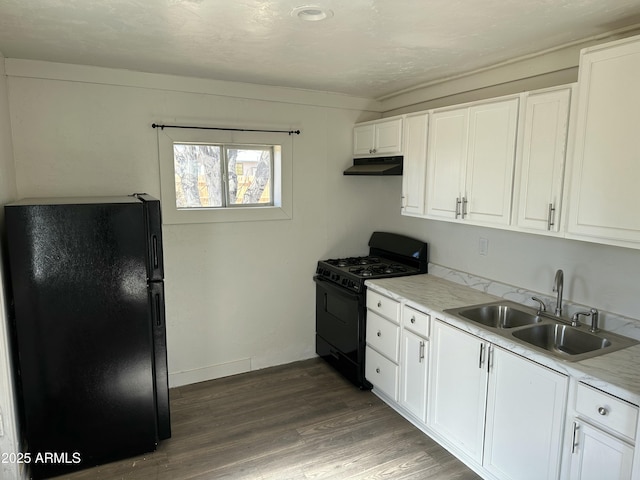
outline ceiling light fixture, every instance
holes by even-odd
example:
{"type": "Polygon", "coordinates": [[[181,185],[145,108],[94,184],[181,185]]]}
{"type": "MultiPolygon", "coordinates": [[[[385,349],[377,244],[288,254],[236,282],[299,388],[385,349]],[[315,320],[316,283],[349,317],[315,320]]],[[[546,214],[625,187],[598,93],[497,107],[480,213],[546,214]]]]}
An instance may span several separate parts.
{"type": "Polygon", "coordinates": [[[301,6],[294,8],[291,12],[291,16],[296,17],[302,20],[311,22],[324,20],[333,17],[333,11],[325,8],[313,5],[308,5],[306,6],[301,6]]]}

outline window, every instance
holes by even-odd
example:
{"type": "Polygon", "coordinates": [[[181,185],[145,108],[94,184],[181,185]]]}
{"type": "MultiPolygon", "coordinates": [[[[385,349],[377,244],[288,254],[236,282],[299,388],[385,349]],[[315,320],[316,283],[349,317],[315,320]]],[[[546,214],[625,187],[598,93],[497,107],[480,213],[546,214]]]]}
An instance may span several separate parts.
{"type": "Polygon", "coordinates": [[[239,206],[274,206],[273,187],[274,157],[280,157],[280,145],[221,145],[174,143],[173,148],[175,179],[176,205],[177,209],[192,208],[221,208],[239,206]]]}
{"type": "Polygon", "coordinates": [[[187,130],[174,131],[167,129],[158,132],[163,222],[167,224],[274,220],[291,219],[292,181],[292,141],[278,133],[187,130]]]}

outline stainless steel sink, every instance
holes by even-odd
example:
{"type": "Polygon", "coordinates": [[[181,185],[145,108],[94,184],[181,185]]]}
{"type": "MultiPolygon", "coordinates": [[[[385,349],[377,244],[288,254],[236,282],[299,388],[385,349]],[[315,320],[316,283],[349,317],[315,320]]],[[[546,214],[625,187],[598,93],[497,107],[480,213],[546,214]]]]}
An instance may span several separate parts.
{"type": "Polygon", "coordinates": [[[503,337],[560,359],[572,362],[594,357],[628,347],[640,343],[633,339],[602,330],[595,333],[590,332],[587,326],[573,327],[550,315],[538,315],[535,309],[511,301],[498,301],[485,304],[444,310],[449,314],[464,320],[473,322],[503,337]]]}
{"type": "Polygon", "coordinates": [[[596,333],[592,333],[582,327],[573,327],[569,325],[557,323],[546,323],[512,332],[513,337],[540,349],[556,357],[571,361],[578,361],[619,350],[640,343],[633,339],[608,332],[600,331],[596,333]]]}
{"type": "Polygon", "coordinates": [[[530,344],[554,353],[566,355],[578,355],[597,350],[603,349],[612,345],[611,341],[606,338],[598,336],[568,325],[562,324],[543,324],[513,332],[513,336],[530,344]]]}
{"type": "Polygon", "coordinates": [[[451,313],[472,321],[492,328],[507,329],[525,326],[535,324],[541,322],[542,318],[537,315],[534,310],[530,310],[526,307],[514,302],[503,301],[503,302],[446,310],[447,313],[451,313]]]}

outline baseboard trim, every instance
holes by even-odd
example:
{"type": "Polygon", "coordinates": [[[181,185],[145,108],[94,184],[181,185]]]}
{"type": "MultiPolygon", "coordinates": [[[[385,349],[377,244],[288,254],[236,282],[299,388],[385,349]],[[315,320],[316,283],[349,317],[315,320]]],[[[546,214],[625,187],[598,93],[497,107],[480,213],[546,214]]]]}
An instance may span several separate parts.
{"type": "Polygon", "coordinates": [[[195,383],[247,372],[252,371],[250,358],[247,358],[238,360],[187,371],[173,373],[169,373],[169,388],[172,388],[195,383]]]}

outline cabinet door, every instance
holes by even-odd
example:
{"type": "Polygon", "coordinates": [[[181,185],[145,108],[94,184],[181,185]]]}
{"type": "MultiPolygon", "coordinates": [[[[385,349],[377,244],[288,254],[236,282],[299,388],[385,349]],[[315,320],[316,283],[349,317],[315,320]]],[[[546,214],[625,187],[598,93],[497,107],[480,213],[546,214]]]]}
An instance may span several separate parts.
{"type": "Polygon", "coordinates": [[[417,418],[424,422],[426,418],[427,368],[428,349],[427,340],[403,328],[402,339],[401,386],[400,403],[404,407],[417,418]]]}
{"type": "Polygon", "coordinates": [[[518,203],[516,223],[519,227],[558,232],[562,192],[568,129],[571,88],[537,93],[526,96],[522,142],[518,167],[519,181],[518,203]]]}
{"type": "Polygon", "coordinates": [[[468,158],[466,172],[465,192],[463,200],[463,218],[488,224],[508,225],[510,220],[517,125],[518,106],[519,100],[515,98],[509,100],[470,107],[468,158]]]}
{"type": "Polygon", "coordinates": [[[584,50],[581,57],[579,73],[576,136],[571,186],[569,219],[567,228],[569,233],[605,240],[640,242],[640,216],[637,211],[640,176],[640,136],[638,128],[638,112],[640,108],[640,89],[637,82],[640,77],[640,40],[636,37],[632,40],[624,40],[584,50]]]}
{"type": "Polygon", "coordinates": [[[484,461],[483,466],[498,478],[502,479],[525,480],[557,479],[560,465],[563,427],[568,378],[563,375],[492,345],[491,350],[484,461]]]}
{"type": "Polygon", "coordinates": [[[428,140],[427,167],[427,193],[426,212],[429,216],[453,219],[457,218],[461,207],[457,201],[461,201],[462,182],[464,177],[467,154],[467,142],[469,118],[469,112],[467,108],[432,113],[428,140]]]}
{"type": "Polygon", "coordinates": [[[403,167],[402,192],[402,214],[411,215],[420,215],[424,214],[426,170],[427,140],[428,116],[427,112],[417,115],[410,115],[405,118],[404,127],[404,137],[405,141],[403,167]]]}
{"type": "Polygon", "coordinates": [[[574,425],[570,480],[627,480],[631,479],[634,449],[629,445],[585,423],[576,421],[574,425]]]}
{"type": "Polygon", "coordinates": [[[381,121],[376,123],[374,147],[374,153],[377,155],[385,155],[402,154],[402,132],[403,118],[396,118],[396,119],[385,121],[381,121]]]}
{"type": "Polygon", "coordinates": [[[375,128],[374,124],[369,124],[365,125],[357,126],[353,128],[353,155],[370,155],[373,151],[375,139],[375,128]]]}
{"type": "Polygon", "coordinates": [[[433,333],[431,338],[432,360],[429,372],[430,378],[427,406],[428,412],[428,425],[434,430],[480,464],[482,458],[487,380],[486,356],[488,344],[469,334],[436,320],[433,326],[433,333]]]}

